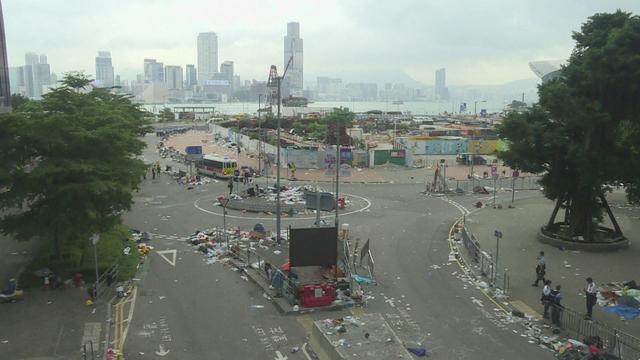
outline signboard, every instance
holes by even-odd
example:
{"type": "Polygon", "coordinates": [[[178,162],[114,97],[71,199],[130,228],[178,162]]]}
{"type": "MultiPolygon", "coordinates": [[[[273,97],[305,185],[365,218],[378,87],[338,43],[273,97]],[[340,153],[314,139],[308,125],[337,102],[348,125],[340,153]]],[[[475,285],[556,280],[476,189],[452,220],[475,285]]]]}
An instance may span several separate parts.
{"type": "Polygon", "coordinates": [[[337,264],[337,227],[314,227],[312,228],[290,228],[289,257],[291,267],[298,266],[329,266],[337,264]]]}
{"type": "Polygon", "coordinates": [[[390,152],[390,156],[393,157],[395,157],[404,158],[406,154],[406,151],[403,149],[399,150],[393,150],[390,152]]]}
{"type": "Polygon", "coordinates": [[[229,86],[229,81],[227,80],[204,80],[203,83],[204,86],[229,86]]]}
{"type": "Polygon", "coordinates": [[[502,238],[503,235],[501,231],[497,230],[494,231],[494,236],[499,239],[502,238]]]}
{"type": "Polygon", "coordinates": [[[495,177],[498,175],[497,170],[497,166],[496,164],[492,164],[491,167],[491,174],[494,178],[495,177]]]}
{"type": "Polygon", "coordinates": [[[513,170],[512,177],[516,178],[519,177],[519,171],[515,170],[514,172],[513,170]]]}
{"type": "Polygon", "coordinates": [[[185,150],[186,152],[186,154],[193,155],[203,155],[202,146],[187,146],[185,150]]]}

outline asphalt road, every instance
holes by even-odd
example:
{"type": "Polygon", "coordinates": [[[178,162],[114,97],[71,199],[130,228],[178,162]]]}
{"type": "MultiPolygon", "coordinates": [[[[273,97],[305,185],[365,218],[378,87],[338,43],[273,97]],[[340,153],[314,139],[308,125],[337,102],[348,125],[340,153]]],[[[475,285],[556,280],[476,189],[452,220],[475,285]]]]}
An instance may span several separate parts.
{"type": "MultiPolygon", "coordinates": [[[[149,269],[141,285],[125,347],[127,358],[158,358],[162,353],[166,359],[275,359],[278,351],[292,359],[304,359],[303,353],[290,354],[290,348],[307,342],[309,316],[281,316],[254,284],[241,279],[239,274],[220,264],[207,265],[200,256],[181,239],[196,230],[222,224],[222,217],[198,210],[193,204],[199,199],[227,192],[225,182],[213,183],[188,190],[173,183],[164,175],[156,180],[148,180],[137,195],[134,207],[126,217],[126,224],[165,236],[153,240],[154,250],[176,250],[175,267],[154,252],[150,256],[149,269]],[[265,305],[262,309],[251,305],[265,305]]],[[[552,354],[527,341],[521,334],[522,329],[501,319],[493,304],[477,289],[462,279],[457,264],[448,262],[449,246],[446,239],[452,222],[461,215],[460,209],[444,199],[420,194],[422,185],[377,184],[341,184],[341,192],[362,196],[372,203],[367,210],[341,217],[341,223],[349,223],[352,238],[370,239],[379,286],[370,287],[370,294],[374,297],[363,311],[382,313],[404,341],[419,343],[431,351],[433,359],[552,359],[552,354]]],[[[469,208],[478,200],[491,202],[486,196],[459,196],[451,199],[469,208]]],[[[253,219],[232,218],[227,220],[228,225],[248,229],[256,223],[253,219]]],[[[341,313],[317,313],[310,318],[338,317],[341,313]]],[[[260,220],[269,228],[276,227],[273,220],[260,220]]],[[[298,220],[296,225],[311,224],[311,220],[298,220]]],[[[500,200],[511,196],[505,193],[497,195],[500,200]]],[[[251,215],[228,211],[239,217],[251,215]]],[[[285,226],[296,219],[283,219],[285,226]]],[[[151,152],[146,155],[149,160],[154,156],[151,152]]]]}

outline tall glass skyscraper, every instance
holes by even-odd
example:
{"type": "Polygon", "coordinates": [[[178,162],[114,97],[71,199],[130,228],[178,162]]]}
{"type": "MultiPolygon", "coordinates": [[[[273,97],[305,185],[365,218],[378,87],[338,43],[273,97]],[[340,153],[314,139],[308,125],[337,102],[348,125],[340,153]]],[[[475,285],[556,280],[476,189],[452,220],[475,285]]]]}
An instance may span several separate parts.
{"type": "MultiPolygon", "coordinates": [[[[300,38],[300,24],[297,22],[291,22],[287,24],[287,34],[284,38],[284,54],[283,65],[286,66],[292,56],[293,60],[289,68],[285,77],[285,96],[289,90],[287,94],[301,96],[303,91],[303,39],[300,38]]],[[[282,69],[284,72],[284,67],[282,69]]]]}
{"type": "Polygon", "coordinates": [[[218,71],[218,40],[216,32],[207,32],[205,33],[199,33],[197,39],[197,75],[198,81],[202,84],[207,80],[212,80],[218,71]]]}
{"type": "Polygon", "coordinates": [[[0,112],[10,111],[10,89],[8,67],[6,45],[6,41],[4,27],[4,23],[2,11],[2,6],[0,1],[0,112]]]}

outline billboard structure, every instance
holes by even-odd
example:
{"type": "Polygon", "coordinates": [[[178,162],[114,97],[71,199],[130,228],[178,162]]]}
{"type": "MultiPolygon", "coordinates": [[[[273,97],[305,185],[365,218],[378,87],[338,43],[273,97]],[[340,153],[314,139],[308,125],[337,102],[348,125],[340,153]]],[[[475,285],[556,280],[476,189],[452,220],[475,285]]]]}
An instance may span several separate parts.
{"type": "Polygon", "coordinates": [[[290,266],[294,267],[299,266],[332,266],[337,264],[337,227],[314,227],[312,228],[306,228],[290,229],[289,254],[290,262],[290,266]]]}

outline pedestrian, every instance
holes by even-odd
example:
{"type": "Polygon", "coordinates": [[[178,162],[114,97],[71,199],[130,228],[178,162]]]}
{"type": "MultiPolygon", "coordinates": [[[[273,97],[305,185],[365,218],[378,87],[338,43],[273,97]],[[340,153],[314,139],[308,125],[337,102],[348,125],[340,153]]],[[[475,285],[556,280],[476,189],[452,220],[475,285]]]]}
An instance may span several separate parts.
{"type": "Polygon", "coordinates": [[[597,301],[597,287],[595,283],[591,277],[586,278],[587,286],[584,290],[586,297],[586,303],[587,313],[584,320],[591,320],[592,316],[593,307],[597,301]]]}
{"type": "Polygon", "coordinates": [[[244,180],[243,183],[245,186],[249,183],[249,172],[247,171],[245,171],[243,175],[244,180]]]}
{"type": "Polygon", "coordinates": [[[536,279],[532,286],[536,286],[537,287],[539,282],[542,281],[544,285],[545,280],[546,268],[546,264],[545,260],[544,251],[540,251],[538,256],[536,260],[537,260],[537,265],[535,270],[536,272],[536,279]]]}
{"type": "Polygon", "coordinates": [[[544,306],[543,317],[543,318],[548,319],[549,317],[549,307],[550,307],[552,303],[551,294],[552,289],[551,286],[551,280],[545,280],[541,298],[542,305],[544,306]]]}
{"type": "Polygon", "coordinates": [[[228,185],[227,185],[229,189],[229,195],[231,195],[233,191],[233,179],[232,177],[229,181],[228,185]]]}
{"type": "Polygon", "coordinates": [[[552,309],[551,316],[553,325],[559,328],[561,327],[561,313],[563,308],[561,304],[562,296],[561,291],[560,293],[561,286],[557,285],[555,289],[551,291],[550,296],[552,304],[551,303],[552,309]]]}
{"type": "Polygon", "coordinates": [[[156,176],[156,172],[155,167],[152,167],[151,172],[152,170],[152,179],[155,180],[156,176]]]}
{"type": "Polygon", "coordinates": [[[161,171],[161,167],[159,162],[157,162],[156,165],[156,172],[158,176],[160,175],[161,171]]]}

